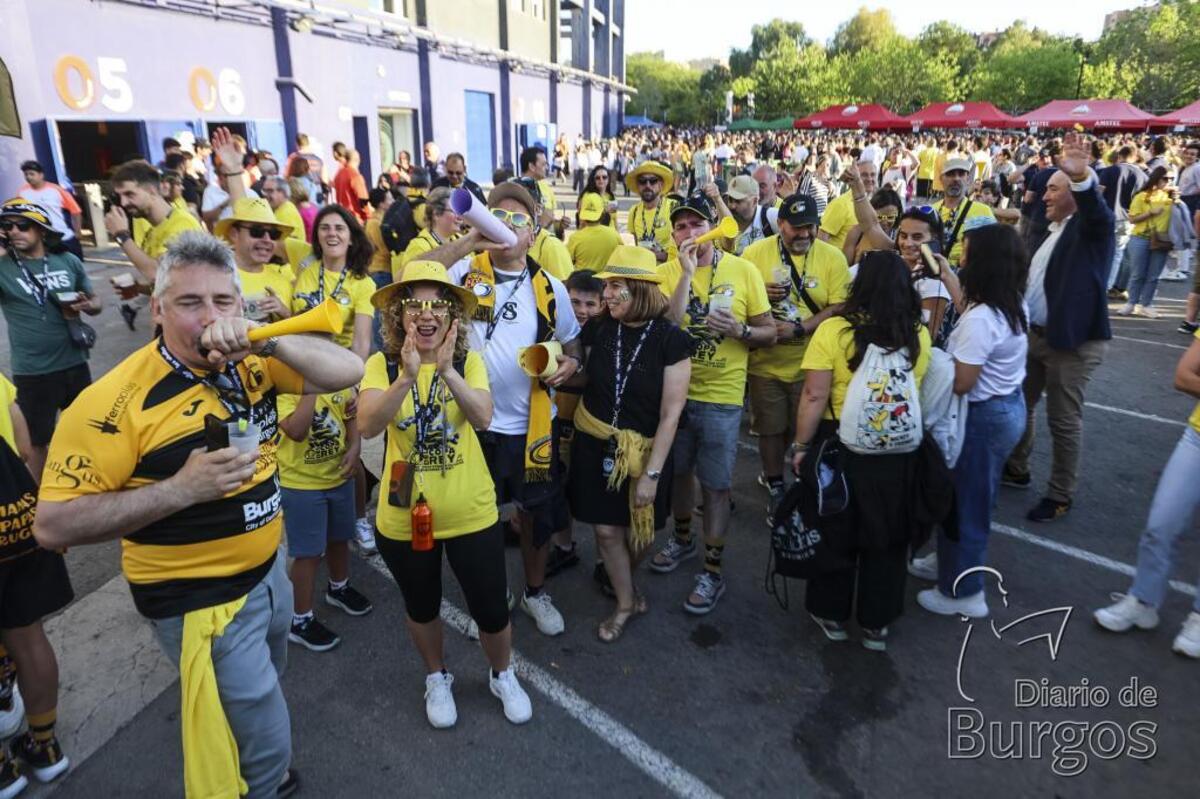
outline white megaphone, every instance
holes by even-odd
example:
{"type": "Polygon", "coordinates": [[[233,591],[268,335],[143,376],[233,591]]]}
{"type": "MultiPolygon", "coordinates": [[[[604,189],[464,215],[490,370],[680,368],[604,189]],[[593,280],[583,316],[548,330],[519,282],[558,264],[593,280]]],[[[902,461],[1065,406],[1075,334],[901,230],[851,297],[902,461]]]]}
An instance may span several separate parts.
{"type": "Polygon", "coordinates": [[[453,211],[488,239],[499,244],[510,247],[516,244],[517,240],[515,233],[491,214],[487,207],[482,203],[467,189],[457,188],[451,193],[450,206],[453,211]]]}

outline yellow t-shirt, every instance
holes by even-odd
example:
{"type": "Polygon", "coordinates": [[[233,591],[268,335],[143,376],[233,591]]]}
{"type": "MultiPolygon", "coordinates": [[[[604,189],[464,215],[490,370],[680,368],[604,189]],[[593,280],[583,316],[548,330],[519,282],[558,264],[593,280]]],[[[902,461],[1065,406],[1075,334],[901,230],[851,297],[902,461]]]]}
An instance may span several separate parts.
{"type": "MultiPolygon", "coordinates": [[[[698,267],[692,279],[692,293],[681,327],[692,337],[694,349],[691,359],[692,369],[688,398],[697,401],[741,406],[743,401],[748,363],[749,349],[744,341],[715,334],[705,324],[710,294],[716,293],[734,297],[730,313],[743,325],[750,318],[770,311],[765,285],[755,265],[738,256],[723,254],[715,267],[698,267]]],[[[664,278],[659,288],[669,298],[683,275],[678,259],[672,259],[662,264],[659,269],[664,278]]]]}
{"type": "Polygon", "coordinates": [[[821,219],[820,230],[825,232],[830,236],[828,243],[840,250],[843,246],[850,230],[857,224],[852,191],[847,191],[829,202],[821,219]]]}
{"type": "MultiPolygon", "coordinates": [[[[846,301],[851,281],[847,261],[840,249],[819,240],[813,242],[806,257],[796,259],[795,267],[810,298],[821,309],[846,301]]],[[[744,251],[742,257],[756,266],[764,282],[777,282],[774,272],[777,267],[787,269],[792,288],[787,298],[777,306],[772,306],[771,313],[776,319],[798,322],[811,318],[813,314],[799,294],[792,278],[790,265],[780,260],[778,235],[774,235],[753,244],[744,251]]],[[[781,338],[774,346],[750,350],[749,374],[772,378],[786,382],[796,382],[803,378],[801,363],[807,343],[807,338],[781,338]]]]}
{"type": "Polygon", "coordinates": [[[552,213],[557,210],[557,201],[552,186],[547,179],[538,180],[538,184],[541,196],[541,203],[544,209],[552,213]]]}
{"type": "Polygon", "coordinates": [[[677,250],[672,234],[670,215],[676,203],[673,199],[665,197],[660,199],[658,206],[654,209],[647,209],[640,200],[632,206],[627,217],[627,231],[633,238],[635,246],[645,246],[652,238],[668,255],[668,260],[676,256],[677,250]]]}
{"type": "Polygon", "coordinates": [[[381,218],[373,215],[365,222],[365,233],[373,248],[372,256],[368,264],[368,273],[391,273],[391,254],[383,240],[381,226],[381,218]]]}
{"type": "Polygon", "coordinates": [[[939,151],[935,159],[934,170],[932,178],[933,182],[932,186],[934,191],[944,191],[944,186],[942,176],[944,165],[950,154],[945,151],[939,151]]]}
{"type": "Polygon", "coordinates": [[[360,277],[348,272],[343,273],[325,269],[323,291],[319,291],[318,282],[321,269],[319,263],[313,263],[306,267],[297,278],[293,292],[292,313],[300,313],[316,305],[323,299],[332,296],[341,307],[344,322],[342,332],[334,336],[334,342],[349,349],[353,341],[356,315],[364,315],[373,318],[374,308],[371,303],[371,297],[375,290],[375,284],[370,277],[360,277]],[[344,273],[345,279],[339,289],[338,284],[344,273]]]}
{"type": "Polygon", "coordinates": [[[529,255],[551,275],[557,278],[561,281],[565,281],[574,270],[571,254],[564,243],[543,228],[537,235],[532,246],[529,251],[529,255]]]}
{"type": "MultiPolygon", "coordinates": [[[[1174,205],[1166,191],[1156,190],[1152,192],[1139,192],[1133,197],[1129,211],[1130,217],[1144,214],[1154,208],[1163,208],[1168,210],[1174,205]]],[[[1164,212],[1135,224],[1132,231],[1133,235],[1149,238],[1154,231],[1163,234],[1168,233],[1171,214],[1164,212]]]]}
{"type": "Polygon", "coordinates": [[[565,242],[576,270],[602,271],[614,249],[622,243],[620,235],[612,227],[596,224],[574,231],[565,242]]]}
{"type": "Polygon", "coordinates": [[[159,260],[165,253],[170,242],[181,233],[190,230],[203,230],[201,223],[185,208],[174,207],[167,217],[157,225],[148,227],[142,237],[135,240],[139,247],[147,256],[159,260]]]}
{"type": "Polygon", "coordinates": [[[306,242],[305,227],[303,220],[295,204],[290,201],[285,201],[280,207],[274,210],[275,217],[280,224],[290,225],[292,229],[288,235],[289,239],[306,242]]]}
{"type": "Polygon", "coordinates": [[[290,237],[284,239],[284,247],[288,263],[294,275],[298,275],[308,265],[305,261],[311,261],[313,255],[312,246],[307,241],[294,239],[290,237]]]}
{"type": "Polygon", "coordinates": [[[12,422],[11,407],[16,398],[16,389],[13,383],[4,375],[0,373],[0,438],[7,442],[13,452],[19,455],[12,422]]]}
{"type": "MultiPolygon", "coordinates": [[[[802,369],[806,371],[832,371],[831,402],[834,416],[826,409],[824,418],[840,418],[845,398],[853,373],[849,367],[849,360],[856,353],[850,321],[843,317],[835,316],[821,323],[809,342],[802,364],[802,369]]],[[[920,352],[915,365],[915,380],[919,387],[928,368],[931,346],[931,339],[926,326],[922,324],[919,329],[920,352]]]]}
{"type": "Polygon", "coordinates": [[[917,175],[918,179],[932,180],[939,153],[939,150],[935,147],[926,147],[917,154],[918,162],[918,170],[917,175]]]}
{"type": "MultiPolygon", "coordinates": [[[[347,482],[339,467],[348,447],[346,409],[354,397],[353,389],[345,389],[339,392],[318,395],[307,436],[303,441],[296,441],[281,432],[277,454],[281,486],[291,489],[322,490],[335,488],[347,482]]],[[[294,412],[301,399],[295,395],[282,395],[277,398],[278,418],[282,421],[294,412]]]]}
{"type": "MultiPolygon", "coordinates": [[[[376,521],[380,534],[392,540],[411,541],[411,507],[398,507],[392,502],[390,482],[394,473],[394,464],[408,462],[413,469],[411,504],[423,493],[432,512],[435,539],[446,539],[487,529],[498,521],[495,490],[477,435],[444,383],[439,383],[434,402],[434,422],[429,435],[437,445],[424,453],[414,453],[417,428],[413,422],[414,410],[413,393],[408,392],[396,417],[388,423],[384,475],[376,521]]],[[[377,352],[367,360],[362,391],[386,390],[390,384],[385,356],[377,352]]],[[[489,390],[489,383],[485,364],[479,352],[469,352],[463,368],[465,381],[471,388],[489,390]]],[[[423,364],[419,373],[416,388],[422,403],[427,400],[437,368],[432,364],[423,364]]]]}
{"type": "MultiPolygon", "coordinates": [[[[966,219],[982,217],[995,218],[991,208],[979,201],[969,201],[963,198],[957,209],[952,210],[946,207],[943,199],[934,203],[933,208],[939,215],[942,221],[945,234],[949,236],[958,222],[959,217],[963,212],[963,207],[966,206],[966,219]]],[[[957,267],[960,261],[964,236],[961,228],[947,259],[951,265],[957,267]]]]}
{"type": "Polygon", "coordinates": [[[245,318],[259,322],[271,321],[269,315],[259,311],[257,305],[258,301],[265,298],[269,292],[278,297],[284,306],[291,309],[293,300],[293,286],[295,282],[295,275],[290,265],[280,265],[267,263],[259,272],[252,272],[238,268],[241,283],[245,318]]]}
{"type": "Polygon", "coordinates": [[[391,257],[391,268],[394,281],[399,280],[404,266],[410,261],[443,245],[429,229],[423,229],[411,240],[404,251],[391,257]]]}

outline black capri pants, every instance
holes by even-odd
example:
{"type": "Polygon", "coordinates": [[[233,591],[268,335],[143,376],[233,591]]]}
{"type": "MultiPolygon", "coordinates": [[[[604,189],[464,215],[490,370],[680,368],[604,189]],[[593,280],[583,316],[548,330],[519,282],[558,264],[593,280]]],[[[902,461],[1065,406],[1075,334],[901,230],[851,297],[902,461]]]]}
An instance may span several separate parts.
{"type": "Polygon", "coordinates": [[[433,548],[427,551],[414,551],[410,541],[398,541],[379,534],[376,541],[379,552],[401,591],[409,618],[419,624],[429,623],[438,617],[442,598],[441,568],[443,551],[460,585],[470,613],[482,633],[497,634],[509,624],[510,618],[507,602],[507,581],[503,536],[499,523],[484,530],[447,539],[435,540],[433,548]]]}

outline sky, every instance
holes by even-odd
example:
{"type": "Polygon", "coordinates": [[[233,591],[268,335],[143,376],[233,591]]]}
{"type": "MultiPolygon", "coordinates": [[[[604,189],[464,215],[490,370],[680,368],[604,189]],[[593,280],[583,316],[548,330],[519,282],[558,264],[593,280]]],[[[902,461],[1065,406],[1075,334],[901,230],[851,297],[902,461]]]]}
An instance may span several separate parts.
{"type": "Polygon", "coordinates": [[[803,22],[809,36],[824,43],[831,39],[838,25],[853,16],[859,6],[888,9],[901,33],[913,37],[930,23],[944,18],[972,32],[1000,31],[1019,18],[1048,32],[1094,39],[1101,34],[1105,13],[1140,6],[1140,0],[1079,0],[1075,2],[1048,2],[1044,0],[1004,0],[984,3],[934,2],[911,0],[879,0],[862,3],[834,3],[809,0],[793,3],[765,0],[626,0],[626,54],[663,49],[668,60],[683,61],[711,57],[727,59],[731,47],[748,48],[753,24],[763,24],[776,17],[803,22]]]}

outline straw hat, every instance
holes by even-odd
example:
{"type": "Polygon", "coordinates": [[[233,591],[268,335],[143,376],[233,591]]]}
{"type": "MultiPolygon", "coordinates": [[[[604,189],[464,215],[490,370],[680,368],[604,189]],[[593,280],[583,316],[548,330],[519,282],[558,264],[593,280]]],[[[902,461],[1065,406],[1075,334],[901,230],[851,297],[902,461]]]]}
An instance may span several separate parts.
{"type": "Polygon", "coordinates": [[[612,279],[637,280],[660,284],[664,280],[658,270],[656,258],[652,252],[646,248],[627,245],[619,245],[612,252],[603,271],[596,275],[597,279],[605,280],[612,279]]]}
{"type": "Polygon", "coordinates": [[[267,200],[254,197],[241,197],[234,204],[231,216],[219,220],[214,226],[213,230],[215,235],[220,238],[226,238],[230,228],[236,224],[259,225],[274,227],[282,231],[283,237],[287,237],[293,230],[292,226],[279,222],[267,200]]]}
{"type": "Polygon", "coordinates": [[[469,290],[453,283],[449,278],[445,267],[437,262],[425,260],[415,260],[406,264],[401,279],[378,290],[372,294],[371,301],[374,307],[384,309],[401,286],[419,283],[433,283],[447,286],[464,306],[464,316],[469,319],[472,315],[478,303],[477,297],[469,290]]]}
{"type": "Polygon", "coordinates": [[[637,192],[637,180],[641,175],[648,174],[659,177],[663,184],[662,193],[665,194],[672,189],[674,181],[674,175],[669,167],[657,161],[647,161],[638,165],[624,177],[627,189],[637,192]]]}

